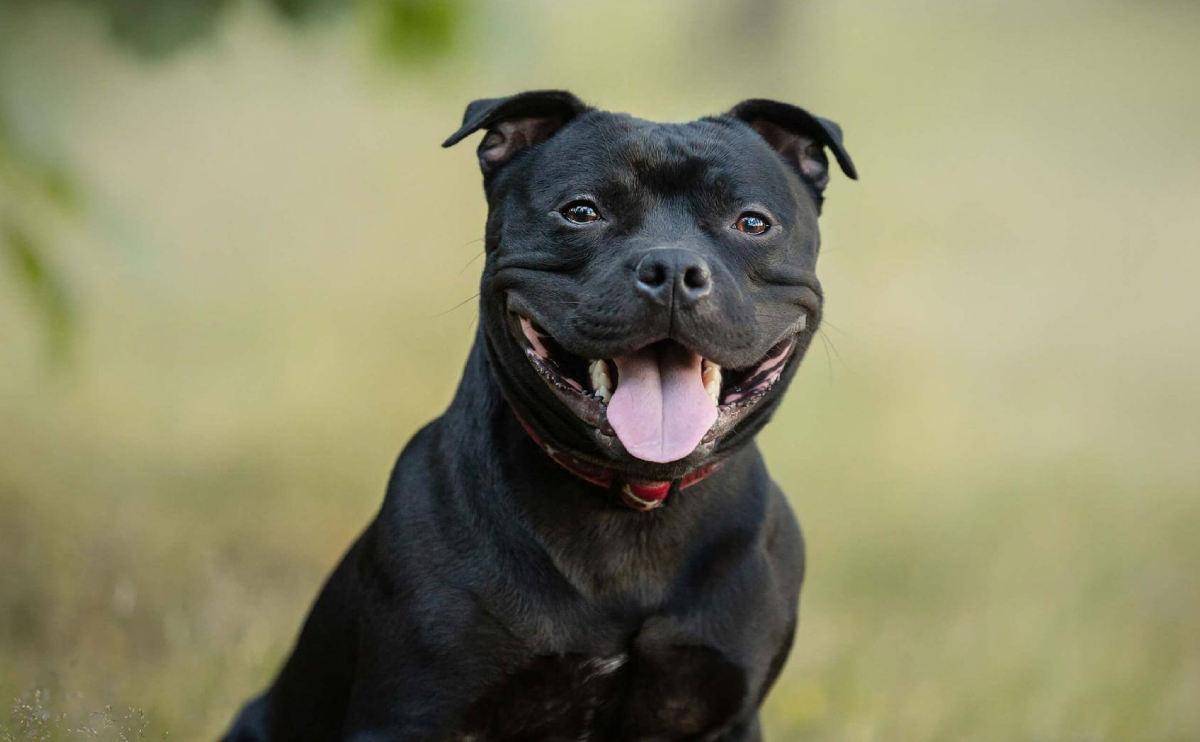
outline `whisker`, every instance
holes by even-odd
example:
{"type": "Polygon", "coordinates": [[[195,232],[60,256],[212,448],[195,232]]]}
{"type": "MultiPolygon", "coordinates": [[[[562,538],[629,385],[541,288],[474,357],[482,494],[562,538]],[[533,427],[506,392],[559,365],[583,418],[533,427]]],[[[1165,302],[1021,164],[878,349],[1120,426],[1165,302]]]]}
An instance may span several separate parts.
{"type": "Polygon", "coordinates": [[[442,312],[430,316],[443,316],[456,310],[473,300],[479,297],[479,293],[478,292],[450,308],[442,312]]]}
{"type": "Polygon", "coordinates": [[[823,327],[828,327],[838,332],[848,336],[849,333],[826,319],[823,319],[821,325],[823,327]]]}
{"type": "Polygon", "coordinates": [[[472,258],[460,269],[459,273],[460,275],[477,260],[485,254],[486,250],[482,250],[472,258]]]}
{"type": "Polygon", "coordinates": [[[827,333],[824,332],[823,328],[818,330],[822,335],[826,337],[828,343],[834,354],[838,359],[841,362],[845,365],[845,360],[841,357],[840,353],[831,339],[829,339],[827,333]]]}
{"type": "Polygon", "coordinates": [[[846,370],[847,372],[854,373],[841,355],[836,346],[823,330],[822,328],[818,330],[827,343],[829,348],[831,348],[834,354],[846,370]]]}
{"type": "Polygon", "coordinates": [[[825,332],[819,332],[818,334],[821,339],[826,356],[827,362],[827,384],[832,387],[832,357],[830,353],[830,348],[825,332]]]}

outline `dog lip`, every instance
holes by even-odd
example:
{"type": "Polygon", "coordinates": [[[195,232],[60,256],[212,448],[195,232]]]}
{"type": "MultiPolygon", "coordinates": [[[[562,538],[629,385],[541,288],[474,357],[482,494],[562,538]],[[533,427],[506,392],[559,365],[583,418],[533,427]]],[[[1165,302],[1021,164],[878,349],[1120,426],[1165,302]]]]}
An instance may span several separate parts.
{"type": "Polygon", "coordinates": [[[607,421],[604,406],[592,396],[559,381],[558,376],[536,352],[531,349],[526,349],[525,354],[538,373],[574,415],[593,428],[611,434],[613,430],[607,421]]]}
{"type": "Polygon", "coordinates": [[[536,323],[542,325],[534,313],[527,308],[525,304],[516,297],[510,294],[506,300],[506,315],[508,319],[509,325],[523,348],[528,348],[529,344],[520,327],[520,319],[524,318],[536,323]]]}
{"type": "Polygon", "coordinates": [[[550,323],[545,322],[541,316],[535,311],[517,294],[510,292],[506,295],[505,304],[505,308],[508,314],[527,319],[543,327],[550,323]]]}
{"type": "Polygon", "coordinates": [[[533,312],[524,311],[523,305],[509,299],[508,326],[519,347],[540,377],[574,416],[578,418],[595,430],[613,434],[612,427],[607,423],[605,406],[584,388],[578,388],[568,381],[566,377],[552,367],[549,356],[543,357],[533,345],[523,330],[522,321],[526,320],[536,326],[542,327],[533,312]]]}
{"type": "MultiPolygon", "coordinates": [[[[561,376],[530,344],[520,327],[520,315],[513,312],[512,331],[519,342],[526,357],[537,373],[571,412],[590,427],[607,442],[611,444],[615,433],[607,418],[607,406],[586,390],[577,388],[567,383],[561,376]]],[[[702,439],[696,451],[705,453],[711,452],[716,440],[728,432],[752,409],[768,396],[788,364],[792,362],[795,347],[794,343],[785,350],[785,355],[775,367],[777,372],[764,386],[750,390],[731,402],[722,402],[717,405],[718,417],[702,439]]],[[[796,334],[786,334],[773,348],[795,338],[796,334]]]]}

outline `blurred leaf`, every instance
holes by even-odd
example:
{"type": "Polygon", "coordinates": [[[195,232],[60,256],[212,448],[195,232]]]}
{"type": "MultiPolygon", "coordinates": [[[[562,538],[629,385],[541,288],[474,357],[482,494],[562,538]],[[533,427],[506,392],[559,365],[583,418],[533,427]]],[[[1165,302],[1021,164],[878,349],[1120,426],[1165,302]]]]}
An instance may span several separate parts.
{"type": "Polygon", "coordinates": [[[100,9],[107,15],[111,31],[118,41],[149,57],[162,57],[187,43],[209,34],[213,29],[220,14],[230,5],[229,0],[99,0],[83,0],[85,5],[100,9]]]}
{"type": "MultiPolygon", "coordinates": [[[[400,61],[427,60],[446,53],[452,46],[467,4],[466,0],[258,0],[273,8],[287,22],[300,22],[332,16],[338,12],[356,6],[366,6],[377,29],[380,45],[386,54],[400,61]]],[[[224,13],[237,4],[231,0],[71,0],[103,15],[113,35],[118,42],[150,59],[160,59],[195,41],[210,35],[224,13]]],[[[34,0],[0,0],[0,9],[7,5],[34,0]]]]}
{"type": "Polygon", "coordinates": [[[60,168],[50,168],[43,171],[38,179],[38,184],[42,192],[55,206],[64,211],[74,213],[78,211],[80,202],[78,190],[72,177],[64,170],[60,168]]]}
{"type": "Polygon", "coordinates": [[[0,177],[7,176],[16,178],[44,196],[53,206],[65,212],[74,213],[78,211],[80,201],[78,189],[74,180],[64,168],[57,166],[47,166],[36,163],[22,153],[21,148],[15,144],[3,118],[0,118],[0,177]]]}
{"type": "Polygon", "coordinates": [[[41,315],[44,326],[49,359],[56,365],[65,361],[73,338],[73,315],[65,287],[53,272],[44,258],[44,250],[27,233],[10,223],[5,223],[0,226],[0,245],[18,279],[27,289],[41,315]]]}
{"type": "Polygon", "coordinates": [[[353,0],[270,0],[275,9],[287,19],[295,21],[303,21],[311,18],[330,14],[334,11],[350,4],[353,0]]]}
{"type": "Polygon", "coordinates": [[[400,60],[428,60],[445,54],[451,49],[464,14],[465,4],[460,0],[380,0],[380,40],[385,54],[400,60]]]}

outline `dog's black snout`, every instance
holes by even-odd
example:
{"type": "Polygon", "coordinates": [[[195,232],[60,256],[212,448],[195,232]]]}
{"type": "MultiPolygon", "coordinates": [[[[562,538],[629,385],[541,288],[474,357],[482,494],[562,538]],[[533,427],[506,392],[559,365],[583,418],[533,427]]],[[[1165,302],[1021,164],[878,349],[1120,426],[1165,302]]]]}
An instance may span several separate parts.
{"type": "Polygon", "coordinates": [[[643,294],[660,303],[669,304],[674,294],[675,300],[684,305],[694,304],[710,294],[712,289],[712,279],[710,267],[703,257],[693,251],[680,248],[657,248],[646,252],[637,264],[635,271],[636,288],[643,294]]]}

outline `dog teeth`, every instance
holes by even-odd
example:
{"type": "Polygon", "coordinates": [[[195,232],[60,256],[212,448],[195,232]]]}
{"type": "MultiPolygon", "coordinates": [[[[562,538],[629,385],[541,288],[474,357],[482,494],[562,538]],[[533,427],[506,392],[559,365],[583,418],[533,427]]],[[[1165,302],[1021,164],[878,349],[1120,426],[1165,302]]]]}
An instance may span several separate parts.
{"type": "Polygon", "coordinates": [[[715,406],[719,406],[720,402],[720,394],[722,379],[721,370],[720,366],[705,359],[702,363],[702,379],[705,390],[712,400],[715,406]]]}
{"type": "Polygon", "coordinates": [[[589,375],[594,392],[594,396],[600,399],[607,404],[612,395],[612,384],[607,362],[603,360],[592,360],[589,364],[589,375]]]}

